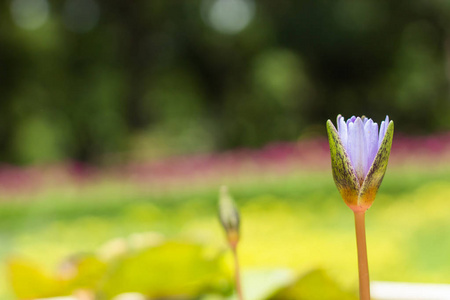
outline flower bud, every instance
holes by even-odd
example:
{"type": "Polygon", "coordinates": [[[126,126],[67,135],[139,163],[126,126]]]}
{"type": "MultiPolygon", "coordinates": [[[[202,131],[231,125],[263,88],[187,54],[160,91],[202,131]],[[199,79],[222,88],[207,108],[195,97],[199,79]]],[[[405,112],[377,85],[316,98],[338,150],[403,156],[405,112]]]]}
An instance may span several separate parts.
{"type": "Polygon", "coordinates": [[[327,128],[331,157],[333,177],[337,187],[346,204],[354,211],[365,211],[371,206],[386,171],[393,139],[394,123],[387,118],[382,122],[378,132],[378,125],[371,120],[365,117],[360,118],[354,116],[346,121],[340,114],[337,118],[338,131],[329,119],[327,122],[327,128]]]}
{"type": "Polygon", "coordinates": [[[228,240],[231,246],[236,246],[239,240],[239,235],[240,219],[239,212],[233,200],[229,195],[228,190],[226,186],[222,186],[220,190],[219,199],[219,218],[222,225],[225,230],[228,240]]]}

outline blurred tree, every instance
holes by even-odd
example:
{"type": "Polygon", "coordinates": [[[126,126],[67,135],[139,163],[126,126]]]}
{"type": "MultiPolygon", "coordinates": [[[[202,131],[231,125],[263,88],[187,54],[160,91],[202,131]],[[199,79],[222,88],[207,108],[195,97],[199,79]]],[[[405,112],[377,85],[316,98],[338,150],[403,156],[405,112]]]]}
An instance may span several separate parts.
{"type": "Polygon", "coordinates": [[[396,129],[408,132],[430,133],[450,129],[449,74],[449,44],[448,19],[450,7],[445,1],[389,1],[363,0],[356,3],[348,0],[258,1],[251,0],[139,1],[132,2],[97,0],[40,0],[33,3],[34,10],[28,9],[32,0],[14,0],[0,4],[0,62],[2,69],[0,76],[0,160],[8,162],[26,164],[72,159],[96,162],[113,162],[129,156],[145,158],[199,151],[207,151],[245,146],[255,147],[277,140],[295,140],[336,115],[368,114],[379,120],[388,114],[397,121],[396,129]]]}

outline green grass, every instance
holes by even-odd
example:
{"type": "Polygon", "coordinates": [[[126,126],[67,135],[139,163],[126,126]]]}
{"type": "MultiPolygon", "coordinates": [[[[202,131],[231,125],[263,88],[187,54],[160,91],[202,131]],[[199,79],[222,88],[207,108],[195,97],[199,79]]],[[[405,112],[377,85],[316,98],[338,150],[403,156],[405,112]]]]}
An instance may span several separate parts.
{"type": "MultiPolygon", "coordinates": [[[[105,242],[118,237],[125,237],[136,232],[156,231],[171,237],[199,240],[221,247],[225,247],[222,231],[216,218],[216,207],[218,184],[210,182],[203,187],[194,189],[185,188],[174,189],[166,193],[113,183],[104,183],[77,191],[64,187],[50,190],[31,196],[23,196],[12,201],[3,201],[0,205],[0,259],[5,262],[9,257],[20,256],[33,260],[50,270],[66,257],[75,253],[96,251],[105,242]]],[[[284,267],[303,272],[319,267],[326,270],[332,277],[347,288],[356,289],[357,278],[356,253],[352,213],[344,204],[335,187],[329,172],[312,172],[279,177],[256,177],[230,183],[230,191],[241,209],[242,221],[242,242],[240,246],[241,261],[244,268],[263,267],[284,267]]],[[[374,206],[366,213],[369,259],[372,280],[416,281],[421,282],[447,282],[449,277],[450,246],[450,170],[445,168],[429,170],[422,168],[408,169],[394,168],[387,173],[374,206]]],[[[11,292],[5,277],[5,271],[0,272],[0,299],[11,299],[11,292]]]]}

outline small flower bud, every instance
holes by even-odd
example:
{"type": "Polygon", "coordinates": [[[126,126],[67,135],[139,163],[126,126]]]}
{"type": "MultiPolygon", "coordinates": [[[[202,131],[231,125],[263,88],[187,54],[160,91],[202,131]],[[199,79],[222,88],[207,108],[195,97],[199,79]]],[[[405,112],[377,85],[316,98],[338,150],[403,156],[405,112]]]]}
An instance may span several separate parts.
{"type": "Polygon", "coordinates": [[[228,190],[226,186],[222,186],[220,190],[219,197],[219,218],[222,225],[225,230],[228,240],[231,246],[235,247],[239,239],[239,235],[240,219],[239,212],[233,200],[229,195],[228,190]]]}

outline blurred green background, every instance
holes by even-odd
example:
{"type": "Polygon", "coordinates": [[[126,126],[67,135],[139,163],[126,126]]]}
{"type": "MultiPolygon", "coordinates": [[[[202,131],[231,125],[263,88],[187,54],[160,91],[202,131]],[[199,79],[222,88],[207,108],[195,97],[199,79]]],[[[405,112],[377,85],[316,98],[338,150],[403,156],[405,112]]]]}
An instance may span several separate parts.
{"type": "Polygon", "coordinates": [[[352,215],[339,196],[331,176],[324,122],[342,113],[345,117],[364,114],[380,123],[387,114],[396,124],[390,165],[378,197],[367,217],[369,258],[372,280],[450,283],[450,221],[448,217],[450,189],[450,1],[440,0],[395,1],[381,0],[305,0],[301,1],[209,0],[176,1],[150,0],[7,0],[0,4],[0,299],[45,297],[92,291],[109,299],[122,292],[137,291],[154,298],[225,299],[232,291],[230,256],[215,213],[219,186],[226,183],[242,211],[241,259],[249,295],[258,290],[263,294],[246,299],[292,299],[308,300],[355,299],[357,289],[356,256],[352,215]],[[163,280],[153,274],[173,274],[163,280]]]}
{"type": "Polygon", "coordinates": [[[380,121],[388,113],[397,123],[396,129],[407,133],[422,134],[450,129],[449,76],[449,25],[450,3],[441,0],[401,1],[291,1],[215,0],[191,1],[135,1],[131,4],[123,1],[75,0],[11,0],[0,3],[0,64],[2,68],[0,80],[0,153],[2,160],[16,164],[44,163],[70,159],[100,163],[113,163],[131,157],[159,157],[171,154],[229,149],[236,147],[258,147],[275,140],[292,141],[301,136],[324,135],[323,122],[341,113],[345,116],[366,114],[380,121]]]}

